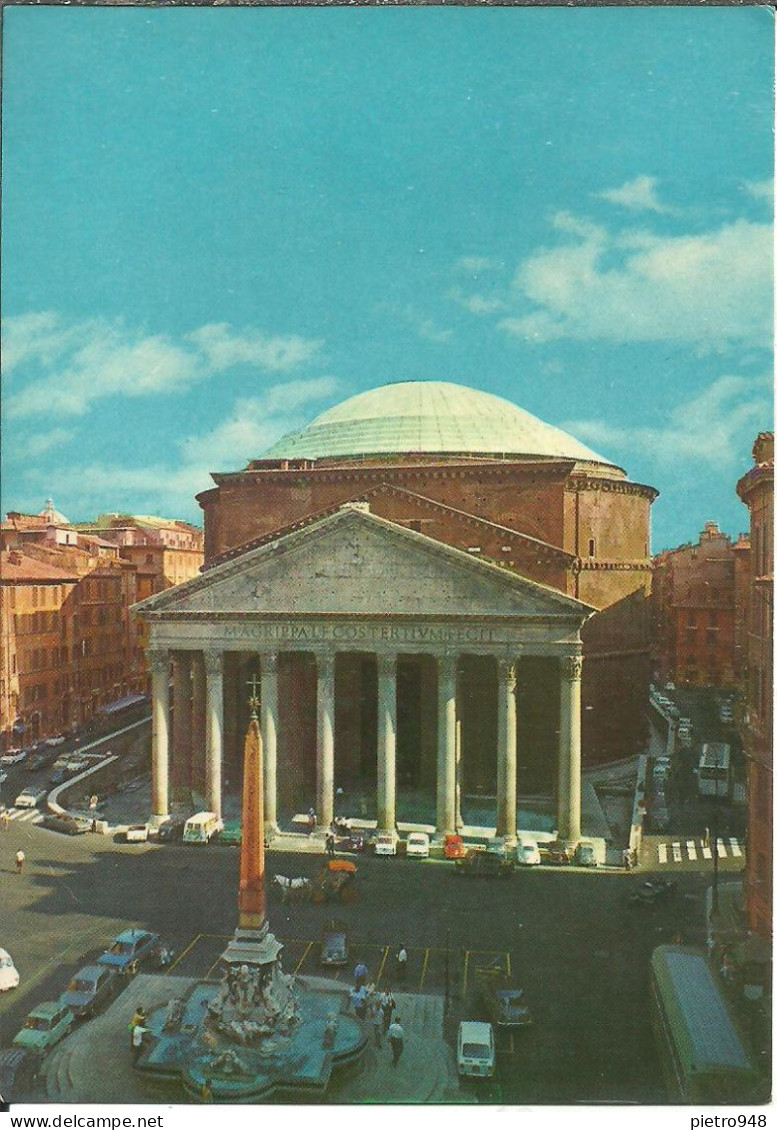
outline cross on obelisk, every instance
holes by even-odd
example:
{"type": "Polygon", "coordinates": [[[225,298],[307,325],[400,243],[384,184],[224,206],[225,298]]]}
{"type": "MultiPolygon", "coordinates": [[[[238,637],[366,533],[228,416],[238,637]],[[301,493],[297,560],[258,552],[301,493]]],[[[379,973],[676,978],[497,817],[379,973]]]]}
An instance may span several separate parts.
{"type": "Polygon", "coordinates": [[[258,712],[260,701],[258,690],[260,684],[255,673],[254,673],[246,685],[251,689],[251,694],[247,703],[251,709],[251,715],[252,719],[258,719],[258,712]]]}

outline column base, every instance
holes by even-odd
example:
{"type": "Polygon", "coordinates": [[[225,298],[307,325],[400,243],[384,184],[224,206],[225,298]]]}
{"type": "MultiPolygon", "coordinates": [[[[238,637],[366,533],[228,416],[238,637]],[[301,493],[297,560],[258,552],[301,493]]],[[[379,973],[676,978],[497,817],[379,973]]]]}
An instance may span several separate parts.
{"type": "Polygon", "coordinates": [[[165,814],[152,814],[149,818],[148,823],[150,828],[157,829],[163,824],[169,821],[171,817],[169,813],[165,814]]]}

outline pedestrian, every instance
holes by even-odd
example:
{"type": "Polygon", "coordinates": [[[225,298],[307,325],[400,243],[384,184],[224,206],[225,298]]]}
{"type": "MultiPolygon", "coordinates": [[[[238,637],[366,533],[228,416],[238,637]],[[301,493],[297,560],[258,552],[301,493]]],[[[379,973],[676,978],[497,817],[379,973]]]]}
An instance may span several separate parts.
{"type": "Polygon", "coordinates": [[[367,979],[368,973],[366,965],[360,961],[356,966],[354,970],[354,979],[355,989],[358,990],[362,988],[365,984],[367,979]]]}
{"type": "Polygon", "coordinates": [[[623,849],[622,858],[624,868],[628,871],[631,869],[631,850],[627,847],[623,849]]]}
{"type": "Polygon", "coordinates": [[[8,811],[4,810],[2,814],[2,827],[4,831],[7,831],[10,825],[10,815],[8,811]]]}
{"type": "Polygon", "coordinates": [[[383,1017],[381,1008],[379,1002],[375,1001],[372,1007],[372,1029],[376,1047],[381,1048],[382,1044],[383,1026],[383,1017]]]}
{"type": "Polygon", "coordinates": [[[133,1040],[134,1029],[138,1026],[145,1026],[146,1022],[146,1014],[143,1006],[139,1004],[129,1023],[130,1041],[131,1050],[134,1045],[133,1040]]]}
{"type": "Polygon", "coordinates": [[[317,819],[315,809],[311,807],[308,814],[308,834],[313,835],[316,827],[316,823],[317,819]]]}
{"type": "Polygon", "coordinates": [[[136,1065],[143,1049],[144,1038],[148,1030],[144,1024],[136,1024],[132,1029],[131,1043],[132,1051],[132,1064],[136,1065]]]}
{"type": "Polygon", "coordinates": [[[351,990],[351,1001],[353,1005],[356,1016],[361,1019],[365,1019],[368,999],[366,988],[362,985],[361,987],[351,990]]]}
{"type": "Polygon", "coordinates": [[[398,1015],[392,1022],[388,1030],[388,1038],[392,1053],[393,1059],[393,1066],[396,1067],[402,1054],[404,1046],[404,1033],[398,1015]]]}
{"type": "Polygon", "coordinates": [[[395,1007],[395,1002],[392,993],[390,986],[381,996],[380,1006],[383,1017],[383,1031],[387,1033],[391,1023],[393,1014],[395,1007]]]}
{"type": "Polygon", "coordinates": [[[704,832],[703,846],[708,849],[710,845],[710,832],[709,827],[705,827],[704,832]]]}
{"type": "Polygon", "coordinates": [[[327,834],[325,842],[327,855],[329,858],[333,858],[335,854],[336,843],[335,838],[331,831],[327,834]]]}
{"type": "Polygon", "coordinates": [[[406,977],[408,958],[408,953],[405,945],[402,945],[397,955],[397,970],[398,976],[401,981],[405,981],[406,977]]]}
{"type": "Polygon", "coordinates": [[[23,850],[19,849],[16,853],[15,860],[17,873],[21,874],[23,870],[25,861],[25,854],[23,850]]]}

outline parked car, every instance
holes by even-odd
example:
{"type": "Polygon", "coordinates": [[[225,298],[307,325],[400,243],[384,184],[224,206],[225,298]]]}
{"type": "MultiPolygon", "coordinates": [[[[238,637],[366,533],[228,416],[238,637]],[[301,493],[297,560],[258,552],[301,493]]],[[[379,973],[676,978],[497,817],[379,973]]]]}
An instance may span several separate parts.
{"type": "Polygon", "coordinates": [[[57,755],[55,751],[51,750],[39,750],[32,753],[29,757],[26,763],[26,767],[29,771],[34,772],[50,765],[56,760],[57,755]]]}
{"type": "Polygon", "coordinates": [[[17,1046],[0,1050],[0,1094],[6,1102],[19,1102],[33,1090],[41,1061],[39,1053],[31,1048],[17,1046]]]}
{"type": "Polygon", "coordinates": [[[19,974],[15,967],[10,954],[5,950],[0,948],[0,991],[6,991],[18,987],[20,979],[19,974]]]}
{"type": "Polygon", "coordinates": [[[65,992],[60,996],[60,1003],[67,1006],[78,1020],[93,1016],[97,1009],[112,999],[118,989],[118,978],[115,970],[105,965],[92,965],[83,968],[76,973],[65,992]]]}
{"type": "Polygon", "coordinates": [[[406,853],[408,857],[428,858],[430,851],[430,838],[428,834],[423,832],[412,832],[408,834],[406,844],[406,853]]]}
{"type": "Polygon", "coordinates": [[[569,851],[565,845],[559,841],[550,841],[541,845],[539,849],[543,863],[558,865],[565,865],[571,863],[571,856],[569,851]]]}
{"type": "Polygon", "coordinates": [[[720,708],[719,714],[720,720],[724,725],[728,725],[732,724],[734,720],[734,716],[732,704],[729,702],[724,702],[720,708]]]}
{"type": "Polygon", "coordinates": [[[456,870],[459,875],[490,878],[501,878],[509,876],[514,868],[514,862],[496,853],[486,851],[482,848],[474,848],[469,850],[464,857],[456,861],[456,870]]]}
{"type": "Polygon", "coordinates": [[[185,820],[181,819],[170,819],[160,826],[157,837],[158,842],[174,842],[182,839],[185,824],[185,820]]]}
{"type": "Polygon", "coordinates": [[[140,824],[130,825],[127,829],[125,835],[125,842],[130,843],[139,843],[148,841],[148,824],[140,824]]]}
{"type": "Polygon", "coordinates": [[[111,967],[120,973],[127,974],[136,971],[137,967],[145,962],[158,960],[161,948],[159,934],[133,928],[118,935],[109,949],[104,952],[97,960],[98,965],[111,967]]]}
{"type": "Polygon", "coordinates": [[[42,1053],[51,1048],[68,1033],[75,1023],[74,1015],[68,1007],[57,1001],[55,1002],[44,1002],[36,1007],[28,1014],[24,1026],[14,1038],[13,1046],[33,1048],[42,1053]]]}
{"type": "Polygon", "coordinates": [[[375,855],[386,856],[393,856],[397,854],[397,850],[396,839],[393,833],[387,832],[381,832],[375,837],[373,850],[375,855]]]}
{"type": "Polygon", "coordinates": [[[585,867],[596,867],[598,863],[596,856],[594,845],[587,841],[582,841],[577,844],[575,855],[575,862],[578,866],[585,867]]]}
{"type": "Polygon", "coordinates": [[[240,846],[242,843],[242,826],[240,821],[230,821],[224,823],[222,830],[215,835],[214,842],[224,845],[240,846]]]}
{"type": "Polygon", "coordinates": [[[46,798],[48,789],[40,787],[25,788],[16,798],[14,802],[15,807],[22,808],[26,807],[33,808],[46,798]]]}
{"type": "Polygon", "coordinates": [[[520,837],[516,845],[515,852],[515,859],[516,863],[522,866],[534,866],[539,865],[542,861],[539,848],[536,840],[524,837],[520,837]]]}
{"type": "Polygon", "coordinates": [[[64,735],[60,734],[45,739],[45,745],[52,747],[56,747],[65,743],[66,739],[64,735]]]}
{"type": "Polygon", "coordinates": [[[16,748],[12,748],[0,757],[0,765],[9,766],[22,762],[27,757],[27,750],[16,748]]]}
{"type": "Polygon", "coordinates": [[[458,859],[463,858],[466,854],[466,849],[462,837],[456,834],[449,834],[444,837],[443,846],[443,854],[446,859],[458,859]]]}
{"type": "Polygon", "coordinates": [[[480,1077],[493,1076],[495,1069],[495,1048],[494,1033],[491,1024],[478,1021],[462,1021],[459,1026],[457,1045],[457,1068],[459,1076],[480,1077]]]}
{"type": "Polygon", "coordinates": [[[326,922],[322,930],[321,955],[321,963],[325,965],[340,966],[347,964],[349,954],[348,935],[348,928],[346,923],[340,920],[333,919],[326,922]]]}
{"type": "Polygon", "coordinates": [[[369,837],[366,833],[358,831],[351,831],[346,835],[336,839],[336,850],[340,852],[347,852],[362,853],[366,851],[370,845],[369,837]]]}
{"type": "Polygon", "coordinates": [[[46,815],[40,823],[40,827],[59,832],[68,835],[77,835],[87,833],[91,828],[91,821],[74,817],[66,813],[60,814],[51,813],[46,815]]]}

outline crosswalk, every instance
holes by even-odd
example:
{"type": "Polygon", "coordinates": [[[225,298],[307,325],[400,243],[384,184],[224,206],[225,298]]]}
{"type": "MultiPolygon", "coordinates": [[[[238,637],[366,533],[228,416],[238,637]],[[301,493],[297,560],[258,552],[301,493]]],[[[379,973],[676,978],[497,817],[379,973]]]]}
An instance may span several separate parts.
{"type": "Polygon", "coordinates": [[[0,809],[0,822],[7,823],[14,821],[20,824],[22,823],[39,824],[43,819],[45,815],[35,808],[20,808],[12,807],[5,809],[0,809]]]}
{"type": "MultiPolygon", "coordinates": [[[[713,848],[709,841],[691,839],[659,842],[657,845],[658,865],[677,864],[687,861],[696,863],[700,859],[712,861],[713,857],[713,848]]],[[[728,837],[727,839],[717,838],[717,853],[719,860],[743,858],[743,850],[736,837],[728,837]]]]}

